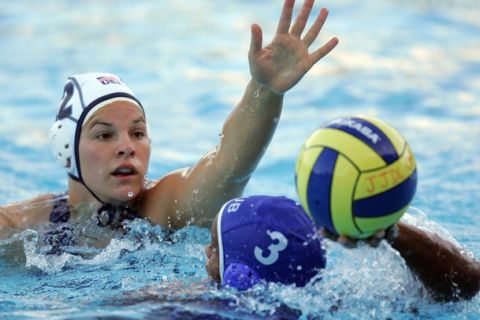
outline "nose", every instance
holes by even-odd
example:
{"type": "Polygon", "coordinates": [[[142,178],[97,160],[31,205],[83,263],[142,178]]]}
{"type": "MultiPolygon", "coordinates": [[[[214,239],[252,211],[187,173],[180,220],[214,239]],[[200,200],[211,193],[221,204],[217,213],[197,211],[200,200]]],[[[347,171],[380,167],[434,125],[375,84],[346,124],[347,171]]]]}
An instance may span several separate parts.
{"type": "Polygon", "coordinates": [[[135,153],[134,145],[133,144],[129,136],[127,136],[129,135],[125,136],[120,139],[119,146],[117,153],[118,156],[125,156],[130,157],[134,155],[135,153]]]}

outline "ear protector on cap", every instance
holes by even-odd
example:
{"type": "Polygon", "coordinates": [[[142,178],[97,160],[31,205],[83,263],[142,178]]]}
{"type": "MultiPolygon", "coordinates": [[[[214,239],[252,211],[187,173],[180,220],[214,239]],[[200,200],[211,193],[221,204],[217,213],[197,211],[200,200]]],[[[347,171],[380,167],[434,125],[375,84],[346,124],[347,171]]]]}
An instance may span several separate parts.
{"type": "Polygon", "coordinates": [[[246,290],[261,281],[260,277],[255,270],[244,264],[240,263],[232,263],[228,265],[223,274],[223,284],[224,286],[236,288],[240,290],[246,290]]]}

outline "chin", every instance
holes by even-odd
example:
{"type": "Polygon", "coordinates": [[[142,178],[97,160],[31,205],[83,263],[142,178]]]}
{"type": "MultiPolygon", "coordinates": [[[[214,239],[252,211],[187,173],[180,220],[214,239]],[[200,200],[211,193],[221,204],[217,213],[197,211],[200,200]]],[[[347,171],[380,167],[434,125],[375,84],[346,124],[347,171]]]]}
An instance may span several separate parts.
{"type": "Polygon", "coordinates": [[[125,203],[137,198],[141,193],[141,190],[132,188],[122,188],[122,190],[118,190],[114,192],[116,193],[109,195],[112,197],[113,203],[125,203]],[[131,194],[130,196],[128,195],[131,194]]]}

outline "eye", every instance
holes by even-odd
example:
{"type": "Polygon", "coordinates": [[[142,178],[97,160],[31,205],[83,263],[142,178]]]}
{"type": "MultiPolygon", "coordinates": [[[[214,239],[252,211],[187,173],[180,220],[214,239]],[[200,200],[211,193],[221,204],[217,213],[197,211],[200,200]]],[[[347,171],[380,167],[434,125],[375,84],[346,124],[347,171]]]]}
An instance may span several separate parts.
{"type": "Polygon", "coordinates": [[[102,140],[108,140],[112,138],[113,136],[113,134],[109,132],[102,132],[95,135],[95,137],[96,139],[104,141],[102,140]]]}
{"type": "Polygon", "coordinates": [[[140,139],[145,137],[146,136],[145,132],[141,130],[138,130],[134,132],[134,137],[140,139]]]}

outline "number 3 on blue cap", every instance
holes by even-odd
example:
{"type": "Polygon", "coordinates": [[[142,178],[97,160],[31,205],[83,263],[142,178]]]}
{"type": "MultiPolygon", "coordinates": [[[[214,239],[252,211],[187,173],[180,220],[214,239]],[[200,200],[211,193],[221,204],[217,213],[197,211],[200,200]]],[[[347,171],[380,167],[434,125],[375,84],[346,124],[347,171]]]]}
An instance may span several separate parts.
{"type": "Polygon", "coordinates": [[[269,253],[265,258],[263,255],[263,251],[260,247],[256,246],[254,250],[254,255],[257,260],[261,263],[265,265],[269,265],[273,264],[278,260],[279,256],[279,252],[284,250],[288,244],[288,240],[281,232],[275,231],[272,232],[268,230],[267,231],[268,236],[273,240],[277,240],[279,242],[270,244],[267,249],[269,253]]]}

